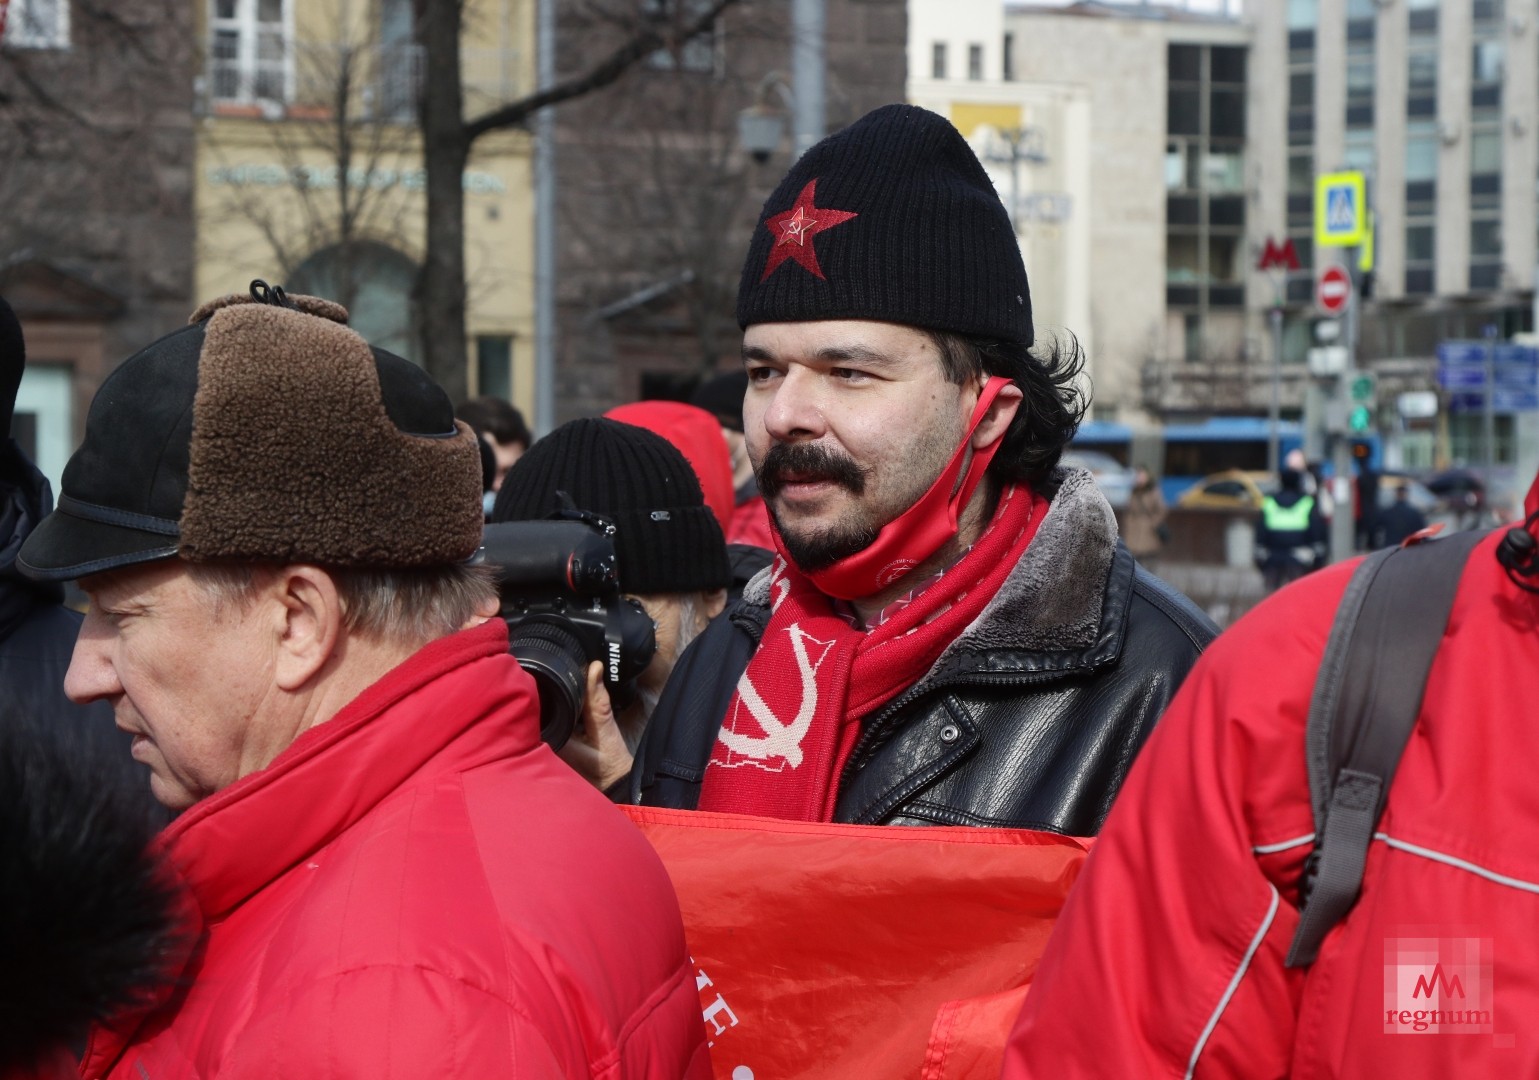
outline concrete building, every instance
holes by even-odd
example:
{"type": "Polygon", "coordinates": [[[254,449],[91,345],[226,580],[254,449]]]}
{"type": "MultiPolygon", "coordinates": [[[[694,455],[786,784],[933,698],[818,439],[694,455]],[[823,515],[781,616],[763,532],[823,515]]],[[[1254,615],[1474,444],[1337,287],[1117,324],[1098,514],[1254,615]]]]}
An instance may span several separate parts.
{"type": "Polygon", "coordinates": [[[1100,352],[1092,306],[1092,242],[1097,223],[1093,87],[1083,81],[1018,78],[1016,36],[1005,28],[1005,10],[997,0],[961,0],[951,3],[915,0],[910,15],[908,101],[949,117],[974,149],[995,183],[1016,227],[1028,273],[1034,318],[1039,338],[1064,330],[1074,334],[1090,359],[1092,377],[1100,352]]]}
{"type": "Polygon", "coordinates": [[[145,4],[129,19],[103,5],[70,4],[64,0],[13,0],[4,10],[0,52],[0,292],[17,311],[26,337],[29,364],[21,386],[11,433],[57,488],[63,467],[83,431],[86,408],[111,366],[159,333],[184,321],[192,303],[193,155],[191,8],[181,3],[145,4]]]}
{"type": "MultiPolygon", "coordinates": [[[[1373,297],[1363,305],[1359,363],[1378,374],[1378,419],[1395,461],[1412,467],[1482,459],[1482,415],[1455,396],[1444,394],[1438,417],[1406,421],[1393,408],[1399,392],[1437,389],[1435,351],[1442,341],[1532,332],[1536,249],[1536,179],[1539,173],[1539,0],[1404,0],[1294,0],[1253,6],[1252,86],[1270,88],[1249,143],[1258,167],[1256,234],[1292,237],[1304,266],[1286,282],[1289,311],[1284,367],[1296,371],[1308,338],[1313,276],[1333,254],[1312,249],[1312,176],[1343,167],[1365,171],[1376,222],[1373,297]]],[[[1539,458],[1539,427],[1532,412],[1504,412],[1496,417],[1496,458],[1510,485],[1524,480],[1539,458]]]]}
{"type": "MultiPolygon", "coordinates": [[[[1315,176],[1340,169],[1363,169],[1377,221],[1371,297],[1361,307],[1360,363],[1378,376],[1377,419],[1390,463],[1414,467],[1478,459],[1481,419],[1444,394],[1438,417],[1407,420],[1393,408],[1400,392],[1437,389],[1435,352],[1441,341],[1533,332],[1539,158],[1539,0],[1404,0],[1253,0],[1247,4],[1009,3],[914,1],[909,46],[911,100],[948,114],[979,147],[1008,203],[1030,200],[1015,209],[1040,325],[1072,328],[1086,345],[1094,384],[1094,417],[1144,426],[1209,415],[1266,413],[1276,364],[1285,416],[1317,412],[1319,393],[1303,364],[1320,318],[1313,299],[1316,274],[1337,253],[1316,253],[1313,242],[1315,176]],[[1256,269],[1263,251],[1291,239],[1301,262],[1293,273],[1256,269]],[[1282,349],[1275,348],[1268,314],[1281,305],[1282,349]]],[[[1532,415],[1505,413],[1496,417],[1497,457],[1521,474],[1539,455],[1532,415]]]]}
{"type": "MultiPolygon", "coordinates": [[[[206,64],[198,85],[196,294],[204,298],[242,289],[255,277],[336,299],[350,309],[352,326],[372,342],[415,360],[419,349],[413,288],[425,247],[425,180],[416,112],[423,72],[420,46],[414,43],[412,0],[330,1],[302,4],[295,0],[217,0],[200,23],[206,43],[206,64]]],[[[496,132],[479,139],[465,174],[469,391],[507,397],[529,414],[534,404],[531,145],[524,132],[496,132]]],[[[467,6],[461,50],[466,113],[471,116],[533,91],[533,0],[472,0],[467,6]]]]}

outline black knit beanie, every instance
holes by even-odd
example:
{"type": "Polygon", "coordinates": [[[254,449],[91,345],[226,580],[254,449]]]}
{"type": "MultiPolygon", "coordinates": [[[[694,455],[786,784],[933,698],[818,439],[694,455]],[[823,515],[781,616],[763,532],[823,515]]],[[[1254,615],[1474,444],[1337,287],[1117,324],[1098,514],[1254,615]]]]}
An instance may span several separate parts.
{"type": "Polygon", "coordinates": [[[621,590],[630,593],[682,593],[727,587],[731,578],[722,529],[705,502],[697,476],[684,456],[668,441],[648,430],[601,417],[570,421],[534,443],[506,474],[489,520],[493,523],[547,518],[560,507],[557,491],[566,491],[577,508],[603,515],[614,524],[621,590]]]}
{"type": "Polygon", "coordinates": [[[893,104],[878,109],[814,146],[797,162],[766,203],[751,242],[738,293],[738,324],[846,319],[868,319],[1025,344],[1034,341],[1028,284],[1016,234],[991,180],[957,129],[943,117],[913,105],[893,104]]]}

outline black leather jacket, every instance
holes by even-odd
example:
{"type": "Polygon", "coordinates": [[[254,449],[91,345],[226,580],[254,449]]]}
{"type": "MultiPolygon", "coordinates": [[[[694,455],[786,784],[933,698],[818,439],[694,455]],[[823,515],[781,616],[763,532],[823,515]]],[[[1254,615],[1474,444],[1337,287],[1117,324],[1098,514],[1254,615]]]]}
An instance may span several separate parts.
{"type": "MultiPolygon", "coordinates": [[[[840,782],[835,818],[842,823],[1021,827],[1083,836],[1097,833],[1137,751],[1187,672],[1218,629],[1195,605],[1141,568],[1117,539],[1115,518],[1087,472],[1059,469],[1049,512],[1023,558],[985,610],[912,687],[869,719],[840,782]]],[[[741,600],[715,621],[679,660],[643,738],[630,781],[631,801],[692,810],[726,707],[769,618],[766,573],[748,585],[741,600]]]]}

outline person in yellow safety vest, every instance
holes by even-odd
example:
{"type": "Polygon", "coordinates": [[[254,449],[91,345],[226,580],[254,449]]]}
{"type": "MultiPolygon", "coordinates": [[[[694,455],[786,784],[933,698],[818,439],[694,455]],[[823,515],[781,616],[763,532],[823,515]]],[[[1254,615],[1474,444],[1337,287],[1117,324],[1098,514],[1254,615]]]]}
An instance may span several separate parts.
{"type": "Polygon", "coordinates": [[[1280,476],[1280,491],[1264,498],[1256,530],[1255,556],[1258,567],[1262,570],[1267,590],[1273,591],[1324,563],[1327,540],[1326,526],[1315,497],[1304,492],[1302,473],[1294,469],[1283,469],[1280,476]]]}

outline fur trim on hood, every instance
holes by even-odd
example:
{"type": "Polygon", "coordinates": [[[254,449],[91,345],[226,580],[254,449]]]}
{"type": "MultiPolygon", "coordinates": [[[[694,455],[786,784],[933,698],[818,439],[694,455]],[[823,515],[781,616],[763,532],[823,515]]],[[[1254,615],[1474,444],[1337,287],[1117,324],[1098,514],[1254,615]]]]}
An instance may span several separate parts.
{"type": "MultiPolygon", "coordinates": [[[[1107,584],[1118,541],[1118,530],[1114,512],[1088,471],[1061,466],[1052,475],[1042,492],[1051,499],[1049,509],[1020,562],[988,605],[943,653],[932,670],[937,671],[969,654],[998,649],[1031,652],[1082,652],[1099,642],[1107,584]]],[[[769,601],[769,568],[756,575],[743,590],[743,601],[767,607],[769,601]]]]}

